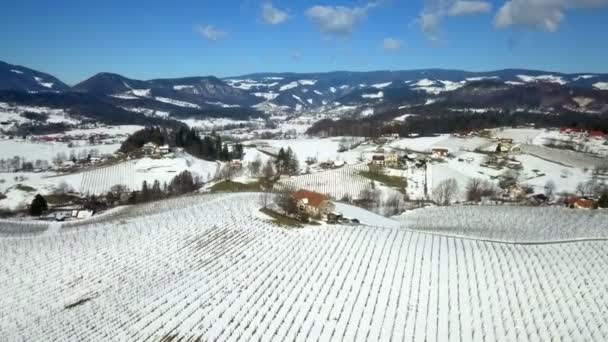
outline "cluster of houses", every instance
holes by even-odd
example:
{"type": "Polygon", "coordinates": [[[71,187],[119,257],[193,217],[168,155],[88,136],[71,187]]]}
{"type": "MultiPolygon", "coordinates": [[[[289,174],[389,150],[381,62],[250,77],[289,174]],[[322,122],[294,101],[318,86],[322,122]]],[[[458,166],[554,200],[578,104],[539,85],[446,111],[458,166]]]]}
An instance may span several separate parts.
{"type": "Polygon", "coordinates": [[[562,127],[560,130],[560,134],[576,138],[584,138],[600,140],[604,140],[608,139],[608,134],[602,131],[596,130],[588,130],[580,128],[562,127]]]}
{"type": "Polygon", "coordinates": [[[146,156],[157,158],[167,157],[168,158],[173,158],[177,154],[183,153],[184,149],[180,147],[175,147],[173,148],[168,145],[160,145],[150,142],[148,142],[141,147],[141,152],[146,156]]]}

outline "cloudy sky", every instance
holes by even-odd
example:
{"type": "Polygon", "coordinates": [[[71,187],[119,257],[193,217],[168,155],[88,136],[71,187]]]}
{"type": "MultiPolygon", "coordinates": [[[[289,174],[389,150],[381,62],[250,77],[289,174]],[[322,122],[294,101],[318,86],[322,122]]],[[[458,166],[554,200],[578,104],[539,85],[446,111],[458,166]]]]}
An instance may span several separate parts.
{"type": "Polygon", "coordinates": [[[476,71],[517,67],[568,72],[608,72],[608,0],[380,0],[376,1],[258,0],[207,0],[185,1],[149,0],[143,1],[9,0],[3,6],[0,28],[0,60],[27,66],[54,74],[69,83],[75,83],[103,70],[141,79],[203,75],[229,76],[261,71],[284,71],[305,72],[339,70],[356,70],[448,68],[476,71]]]}

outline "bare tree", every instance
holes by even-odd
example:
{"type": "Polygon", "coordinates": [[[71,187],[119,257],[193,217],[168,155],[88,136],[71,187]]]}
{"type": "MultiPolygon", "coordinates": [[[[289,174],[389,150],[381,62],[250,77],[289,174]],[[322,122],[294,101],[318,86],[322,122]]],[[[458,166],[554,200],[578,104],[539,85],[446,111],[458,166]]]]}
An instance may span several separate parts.
{"type": "Polygon", "coordinates": [[[577,184],[576,188],[576,192],[582,196],[592,195],[594,188],[594,183],[591,181],[588,182],[581,182],[577,184]]]}
{"type": "Polygon", "coordinates": [[[555,192],[556,186],[555,182],[552,180],[548,180],[545,185],[544,187],[545,191],[545,196],[546,194],[547,198],[551,198],[553,197],[555,192]]]}
{"type": "Polygon", "coordinates": [[[73,189],[67,182],[63,181],[62,181],[57,185],[56,192],[58,194],[66,194],[73,191],[73,189]]]}
{"type": "Polygon", "coordinates": [[[292,193],[288,191],[280,191],[275,197],[275,203],[279,208],[283,210],[284,214],[287,215],[295,214],[297,209],[296,204],[292,196],[292,193]]]}
{"type": "Polygon", "coordinates": [[[433,190],[432,195],[434,200],[440,205],[449,205],[456,196],[458,191],[458,185],[456,179],[450,178],[452,179],[447,179],[439,183],[433,190]]]}
{"type": "Polygon", "coordinates": [[[466,188],[466,197],[467,201],[472,201],[479,202],[483,197],[494,196],[496,192],[494,185],[490,182],[486,180],[482,180],[478,178],[474,178],[469,181],[466,188]]]}
{"type": "Polygon", "coordinates": [[[260,156],[258,155],[255,160],[249,163],[248,167],[251,175],[254,176],[258,176],[260,173],[262,162],[260,156]]]}
{"type": "Polygon", "coordinates": [[[388,216],[392,216],[397,215],[400,211],[401,206],[402,202],[402,199],[400,195],[396,193],[393,193],[385,202],[385,215],[388,216]]]}
{"type": "Polygon", "coordinates": [[[273,162],[269,159],[264,167],[262,171],[263,176],[267,179],[272,179],[270,178],[274,177],[275,173],[273,165],[273,162]]]}

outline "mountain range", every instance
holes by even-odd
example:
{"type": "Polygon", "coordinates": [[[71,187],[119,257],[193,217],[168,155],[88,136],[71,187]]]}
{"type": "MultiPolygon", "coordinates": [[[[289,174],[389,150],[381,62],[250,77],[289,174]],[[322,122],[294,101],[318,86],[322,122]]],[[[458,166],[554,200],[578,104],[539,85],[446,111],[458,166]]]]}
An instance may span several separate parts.
{"type": "Polygon", "coordinates": [[[608,74],[590,73],[568,74],[535,70],[513,69],[484,72],[436,69],[356,72],[342,71],[319,73],[259,73],[221,79],[213,76],[144,80],[138,80],[111,73],[100,73],[71,87],[51,75],[21,66],[0,62],[0,102],[10,102],[58,107],[103,121],[105,112],[115,108],[110,121],[115,124],[127,112],[149,117],[172,118],[196,117],[225,117],[242,119],[265,116],[272,111],[290,112],[323,111],[339,108],[360,108],[387,111],[414,106],[443,104],[443,108],[491,108],[503,110],[569,111],[597,114],[608,113],[608,74]],[[101,112],[91,115],[97,107],[105,107],[101,112]]]}

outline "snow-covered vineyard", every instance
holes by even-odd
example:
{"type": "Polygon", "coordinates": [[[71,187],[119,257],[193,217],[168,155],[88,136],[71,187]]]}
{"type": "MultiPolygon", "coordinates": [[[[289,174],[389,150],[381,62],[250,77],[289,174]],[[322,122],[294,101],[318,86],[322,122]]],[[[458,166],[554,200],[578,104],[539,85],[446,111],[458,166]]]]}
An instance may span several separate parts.
{"type": "Polygon", "coordinates": [[[276,190],[287,189],[291,190],[306,189],[324,194],[327,194],[336,199],[340,199],[347,195],[354,199],[359,195],[361,191],[371,186],[370,180],[361,176],[360,172],[368,169],[364,163],[350,165],[337,169],[299,176],[283,180],[274,186],[276,190]]]}
{"type": "Polygon", "coordinates": [[[4,294],[0,299],[0,328],[3,340],[94,341],[118,340],[291,341],[386,341],[390,340],[439,341],[608,341],[608,241],[537,245],[502,244],[424,234],[397,228],[366,226],[322,226],[291,230],[275,227],[258,210],[256,194],[194,196],[144,205],[129,211],[119,211],[92,223],[26,236],[17,231],[0,240],[0,286],[4,294]]]}

